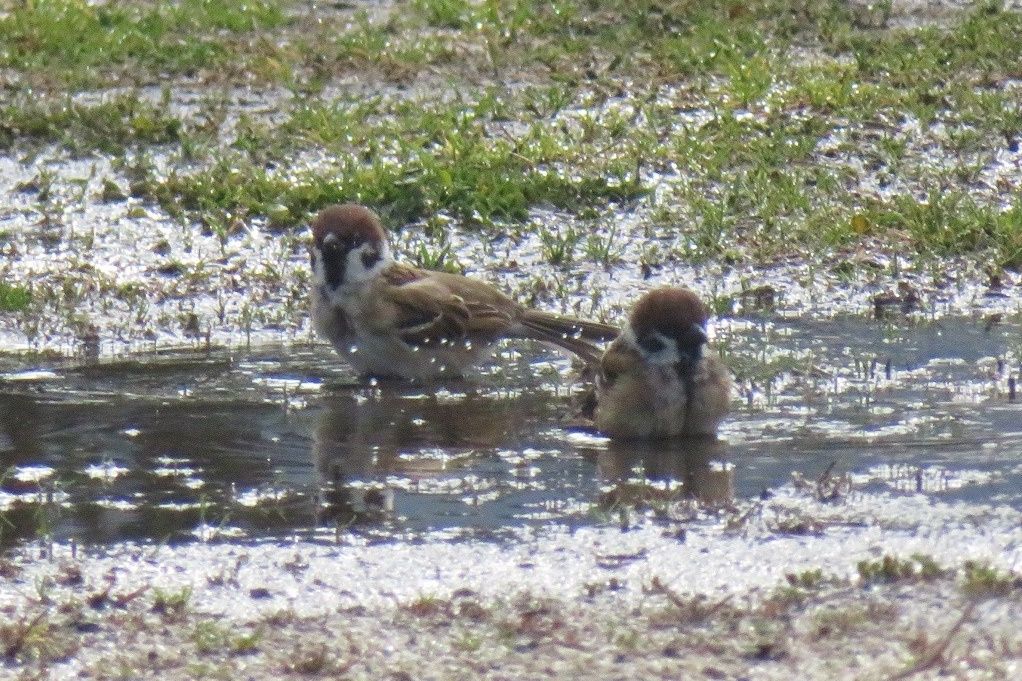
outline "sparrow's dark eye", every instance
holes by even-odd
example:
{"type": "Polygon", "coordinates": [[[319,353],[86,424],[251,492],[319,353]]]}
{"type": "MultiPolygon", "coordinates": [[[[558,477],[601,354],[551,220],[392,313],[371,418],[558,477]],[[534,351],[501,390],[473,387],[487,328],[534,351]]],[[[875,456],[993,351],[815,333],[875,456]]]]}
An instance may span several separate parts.
{"type": "Polygon", "coordinates": [[[375,264],[381,260],[381,256],[374,249],[369,249],[362,253],[361,258],[363,266],[367,270],[372,268],[375,264]]]}
{"type": "Polygon", "coordinates": [[[646,336],[639,339],[638,344],[645,350],[651,354],[655,354],[660,352],[665,348],[665,344],[662,339],[661,339],[656,336],[646,336]]]}
{"type": "Polygon", "coordinates": [[[687,332],[678,338],[678,342],[680,349],[690,354],[694,357],[698,357],[702,346],[708,339],[705,329],[700,324],[693,324],[687,332]]]}

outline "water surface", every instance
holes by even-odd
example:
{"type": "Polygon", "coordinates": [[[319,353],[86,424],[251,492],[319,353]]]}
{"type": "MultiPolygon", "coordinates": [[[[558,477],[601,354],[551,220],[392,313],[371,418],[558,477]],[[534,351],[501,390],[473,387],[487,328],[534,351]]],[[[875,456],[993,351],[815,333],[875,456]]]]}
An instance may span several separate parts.
{"type": "Polygon", "coordinates": [[[716,340],[738,375],[735,410],[717,443],[613,444],[578,426],[572,417],[585,382],[561,354],[535,345],[508,346],[478,377],[441,386],[360,383],[328,347],[304,345],[229,351],[186,350],[90,363],[9,361],[0,378],[0,539],[4,546],[39,537],[95,543],[130,540],[179,542],[206,539],[302,538],[329,542],[354,533],[374,541],[408,540],[427,532],[497,539],[553,523],[571,526],[627,522],[629,513],[656,515],[673,501],[698,497],[695,513],[765,495],[797,473],[807,477],[845,475],[854,487],[1022,507],[1022,407],[1008,398],[1008,379],[1017,376],[1017,328],[962,319],[933,322],[852,318],[818,321],[761,318],[720,322],[716,340]]]}

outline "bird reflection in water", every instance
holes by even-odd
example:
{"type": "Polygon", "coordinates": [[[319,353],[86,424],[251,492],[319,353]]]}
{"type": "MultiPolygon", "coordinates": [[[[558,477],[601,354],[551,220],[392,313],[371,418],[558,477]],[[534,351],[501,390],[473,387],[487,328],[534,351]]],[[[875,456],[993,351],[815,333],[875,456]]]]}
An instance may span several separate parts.
{"type": "Polygon", "coordinates": [[[415,489],[421,484],[425,490],[437,480],[461,469],[477,467],[500,447],[519,439],[545,419],[551,404],[539,394],[510,394],[442,391],[434,393],[412,388],[403,390],[390,386],[385,390],[374,391],[356,390],[326,397],[314,433],[312,457],[319,483],[319,522],[343,524],[378,524],[394,514],[395,492],[387,477],[398,478],[415,489]]]}
{"type": "Polygon", "coordinates": [[[611,441],[606,449],[592,453],[604,486],[598,501],[602,508],[616,508],[624,506],[657,507],[665,503],[686,499],[696,500],[703,505],[722,507],[731,506],[735,497],[735,466],[727,461],[728,447],[724,442],[714,437],[694,437],[657,441],[611,441]]]}

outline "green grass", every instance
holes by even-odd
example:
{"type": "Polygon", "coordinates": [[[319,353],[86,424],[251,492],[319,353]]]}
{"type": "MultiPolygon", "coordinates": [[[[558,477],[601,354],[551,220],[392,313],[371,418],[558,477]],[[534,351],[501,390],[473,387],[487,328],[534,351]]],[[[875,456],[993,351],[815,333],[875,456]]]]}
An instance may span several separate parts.
{"type": "Polygon", "coordinates": [[[5,282],[0,282],[0,312],[17,312],[22,311],[28,308],[32,301],[32,296],[29,289],[16,284],[12,284],[5,282]]]}
{"type": "Polygon", "coordinates": [[[154,588],[153,595],[152,611],[168,618],[173,618],[183,616],[187,609],[192,595],[192,589],[189,585],[176,590],[167,590],[159,588],[154,588]]]}
{"type": "Polygon", "coordinates": [[[0,661],[6,664],[16,663],[34,663],[44,665],[66,658],[77,651],[78,643],[70,637],[69,627],[58,624],[51,613],[44,609],[32,615],[26,614],[16,618],[5,618],[0,625],[0,661]]]}
{"type": "Polygon", "coordinates": [[[1022,200],[1017,192],[994,199],[971,191],[996,149],[1018,142],[1022,120],[1017,94],[997,84],[1022,72],[1022,15],[981,2],[948,27],[888,28],[884,2],[869,9],[834,0],[728,2],[539,0],[417,0],[384,19],[353,10],[311,21],[285,0],[263,0],[245,4],[190,0],[173,5],[114,2],[100,5],[50,0],[18,5],[0,21],[0,34],[11,47],[0,54],[0,64],[42,85],[43,96],[18,92],[0,107],[0,146],[13,152],[55,143],[75,154],[113,154],[121,176],[111,178],[110,201],[119,199],[118,186],[214,233],[237,220],[263,216],[275,228],[290,229],[326,203],[353,199],[372,204],[395,225],[442,213],[465,225],[524,222],[536,206],[559,208],[602,232],[577,238],[563,229],[542,235],[546,259],[561,266],[581,258],[610,267],[620,251],[605,215],[619,204],[650,206],[649,236],[678,238],[657,260],[760,260],[853,248],[864,241],[895,244],[929,259],[969,253],[1009,268],[1022,264],[1022,200]],[[136,82],[193,73],[199,68],[224,85],[268,81],[292,89],[272,120],[244,110],[227,135],[229,99],[211,96],[198,113],[182,114],[165,99],[154,103],[130,92],[83,104],[63,90],[131,73],[136,82]],[[386,87],[321,98],[324,86],[342,73],[412,88],[398,95],[386,87]],[[149,154],[123,154],[161,144],[172,162],[157,174],[149,154]],[[919,139],[936,122],[948,132],[936,147],[921,153],[919,139]],[[906,186],[881,198],[861,184],[906,186]],[[516,83],[514,88],[480,83],[482,74],[516,83]],[[306,166],[295,161],[307,155],[324,161],[306,166]],[[905,132],[906,118],[923,133],[905,132]]]}
{"type": "Polygon", "coordinates": [[[899,582],[906,581],[921,581],[937,579],[946,575],[948,571],[935,562],[932,557],[921,554],[915,554],[908,559],[902,559],[895,556],[885,555],[880,560],[864,560],[857,563],[857,568],[861,582],[867,585],[899,582]]]}
{"type": "Polygon", "coordinates": [[[1006,596],[1022,588],[1022,581],[1017,575],[1001,570],[981,561],[966,561],[963,567],[963,578],[961,584],[962,591],[971,598],[990,598],[1006,596]]]}
{"type": "Polygon", "coordinates": [[[911,249],[938,257],[948,257],[967,252],[990,255],[996,265],[1016,268],[1022,265],[1022,193],[1011,197],[1012,203],[1007,210],[977,202],[961,190],[950,189],[943,192],[935,190],[923,201],[907,196],[898,196],[889,201],[872,201],[864,213],[868,226],[882,234],[899,234],[911,249]]]}
{"type": "Polygon", "coordinates": [[[216,621],[210,620],[202,620],[195,624],[190,637],[199,655],[213,655],[225,652],[232,655],[243,655],[252,653],[257,650],[263,634],[260,629],[237,633],[230,628],[216,621]]]}
{"type": "Polygon", "coordinates": [[[180,119],[169,114],[165,105],[153,104],[132,94],[123,94],[108,98],[98,104],[78,104],[66,98],[40,101],[24,98],[0,106],[0,150],[11,148],[17,142],[21,145],[33,143],[56,143],[75,154],[83,154],[97,151],[113,154],[123,153],[126,146],[164,144],[180,141],[183,123],[180,119]]]}
{"type": "Polygon", "coordinates": [[[10,12],[0,18],[0,42],[6,46],[0,53],[0,66],[31,73],[46,73],[68,82],[92,82],[98,74],[89,71],[119,67],[183,73],[231,61],[233,54],[220,32],[238,33],[277,28],[286,23],[281,4],[275,0],[252,0],[242,3],[219,0],[183,0],[173,3],[140,3],[117,1],[93,4],[72,0],[35,0],[14,5],[10,12]]]}
{"type": "Polygon", "coordinates": [[[389,103],[377,100],[317,106],[299,103],[281,127],[267,128],[250,121],[245,122],[234,146],[240,153],[221,156],[215,163],[197,172],[172,173],[165,177],[151,177],[137,189],[172,212],[192,211],[206,217],[266,215],[282,226],[295,224],[317,208],[339,201],[358,201],[374,205],[398,223],[419,219],[440,210],[467,224],[489,224],[497,220],[523,220],[532,206],[543,204],[576,211],[589,206],[641,197],[647,189],[635,177],[635,161],[627,156],[594,153],[595,144],[580,142],[572,135],[533,120],[524,136],[507,137],[494,133],[491,128],[505,103],[484,90],[476,100],[432,104],[412,102],[389,103]],[[282,162],[302,148],[326,149],[333,159],[321,168],[284,172],[267,168],[267,161],[282,162]]]}

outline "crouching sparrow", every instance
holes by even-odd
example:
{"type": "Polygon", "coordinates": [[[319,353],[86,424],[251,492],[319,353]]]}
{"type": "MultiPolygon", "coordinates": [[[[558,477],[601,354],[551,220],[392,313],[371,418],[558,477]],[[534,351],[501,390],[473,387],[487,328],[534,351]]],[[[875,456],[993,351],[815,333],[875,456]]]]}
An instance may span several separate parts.
{"type": "Polygon", "coordinates": [[[597,428],[610,437],[647,439],[680,436],[713,436],[730,407],[731,381],[729,372],[717,355],[707,348],[706,324],[708,317],[708,309],[691,290],[677,288],[661,288],[648,292],[637,302],[620,334],[609,346],[599,361],[592,417],[597,428]]]}

